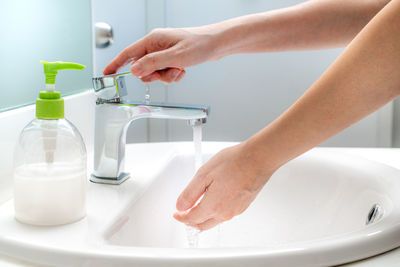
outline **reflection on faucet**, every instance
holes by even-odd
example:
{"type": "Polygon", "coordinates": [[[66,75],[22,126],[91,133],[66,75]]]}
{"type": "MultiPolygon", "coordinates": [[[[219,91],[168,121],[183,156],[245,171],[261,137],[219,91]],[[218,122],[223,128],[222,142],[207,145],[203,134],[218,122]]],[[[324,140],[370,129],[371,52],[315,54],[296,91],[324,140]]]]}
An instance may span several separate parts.
{"type": "Polygon", "coordinates": [[[126,137],[127,130],[130,124],[135,120],[143,118],[176,119],[186,120],[192,123],[205,123],[209,112],[209,107],[202,105],[193,105],[181,104],[133,102],[124,101],[124,98],[127,94],[124,81],[124,75],[117,74],[97,78],[93,78],[94,89],[98,98],[96,102],[95,112],[94,161],[94,171],[90,180],[97,183],[115,184],[119,184],[130,177],[128,173],[123,172],[124,168],[126,137]]]}

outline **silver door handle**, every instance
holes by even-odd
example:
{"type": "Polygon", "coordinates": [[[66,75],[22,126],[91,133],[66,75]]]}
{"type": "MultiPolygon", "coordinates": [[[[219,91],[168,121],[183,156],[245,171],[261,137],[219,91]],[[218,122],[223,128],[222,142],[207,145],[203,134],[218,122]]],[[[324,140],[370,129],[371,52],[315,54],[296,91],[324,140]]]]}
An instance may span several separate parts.
{"type": "Polygon", "coordinates": [[[96,48],[105,48],[109,46],[113,43],[114,39],[112,26],[104,22],[96,22],[95,25],[95,34],[96,48]]]}

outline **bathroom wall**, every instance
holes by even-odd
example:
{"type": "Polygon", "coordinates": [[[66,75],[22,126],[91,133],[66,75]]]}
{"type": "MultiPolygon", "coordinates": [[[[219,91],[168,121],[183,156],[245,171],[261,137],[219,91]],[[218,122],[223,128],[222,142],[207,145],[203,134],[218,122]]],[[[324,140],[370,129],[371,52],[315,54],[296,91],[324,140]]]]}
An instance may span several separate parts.
{"type": "Polygon", "coordinates": [[[77,62],[87,66],[83,71],[65,71],[57,77],[57,88],[64,95],[68,95],[86,90],[91,87],[92,63],[91,9],[90,0],[34,0],[14,0],[10,1],[2,0],[0,4],[0,25],[2,25],[0,50],[0,58],[2,62],[0,66],[0,111],[33,103],[38,95],[38,91],[44,88],[43,65],[38,61],[68,61],[77,62]]]}

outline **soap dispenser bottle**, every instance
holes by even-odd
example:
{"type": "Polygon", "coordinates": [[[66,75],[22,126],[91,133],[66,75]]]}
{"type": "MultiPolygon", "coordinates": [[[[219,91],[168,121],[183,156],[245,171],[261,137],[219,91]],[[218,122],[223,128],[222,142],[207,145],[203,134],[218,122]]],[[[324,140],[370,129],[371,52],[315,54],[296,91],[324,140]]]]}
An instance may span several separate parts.
{"type": "Polygon", "coordinates": [[[15,218],[21,222],[36,225],[59,225],[74,222],[84,217],[86,213],[86,203],[87,159],[85,146],[81,136],[76,127],[64,118],[64,101],[61,97],[59,92],[55,91],[55,79],[58,71],[68,69],[82,70],[85,66],[76,63],[56,62],[47,62],[41,61],[44,65],[44,71],[46,79],[46,91],[41,91],[36,101],[36,118],[23,129],[16,147],[14,159],[14,196],[15,218]]]}

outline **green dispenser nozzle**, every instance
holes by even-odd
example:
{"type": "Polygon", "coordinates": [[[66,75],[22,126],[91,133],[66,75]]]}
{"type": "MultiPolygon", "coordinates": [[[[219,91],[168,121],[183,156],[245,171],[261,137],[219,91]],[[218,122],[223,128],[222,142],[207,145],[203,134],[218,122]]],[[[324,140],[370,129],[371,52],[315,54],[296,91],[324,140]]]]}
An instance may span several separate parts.
{"type": "Polygon", "coordinates": [[[61,97],[61,93],[55,90],[55,82],[56,76],[59,70],[72,69],[81,70],[85,68],[85,66],[80,64],[75,63],[63,62],[60,61],[56,62],[51,62],[39,61],[44,64],[44,72],[46,79],[46,84],[45,91],[40,91],[39,96],[36,100],[36,117],[40,119],[55,119],[64,118],[64,101],[61,97]]]}

